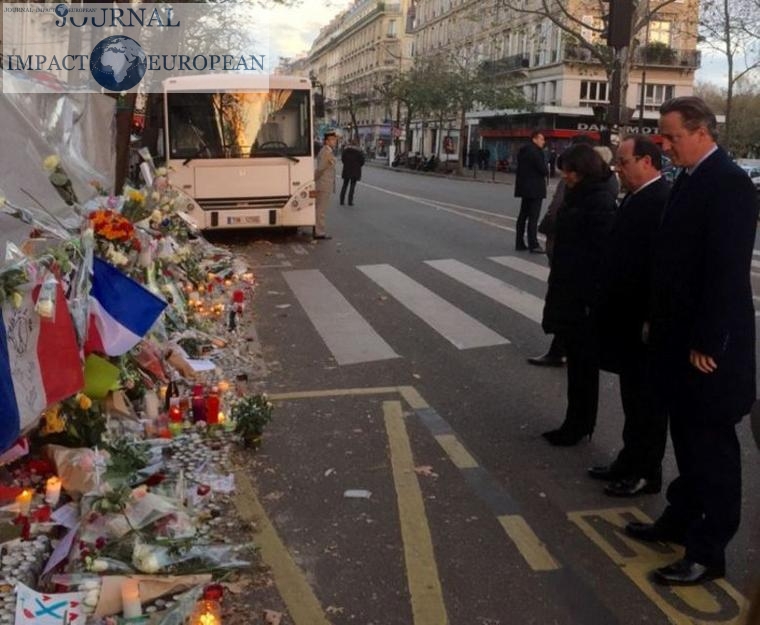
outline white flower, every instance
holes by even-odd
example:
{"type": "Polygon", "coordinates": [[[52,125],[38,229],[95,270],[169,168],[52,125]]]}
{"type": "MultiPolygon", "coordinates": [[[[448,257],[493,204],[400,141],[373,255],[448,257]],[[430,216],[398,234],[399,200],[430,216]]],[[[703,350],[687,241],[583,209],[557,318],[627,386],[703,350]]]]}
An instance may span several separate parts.
{"type": "Polygon", "coordinates": [[[35,306],[36,312],[42,317],[49,318],[53,318],[54,309],[54,305],[52,300],[48,299],[39,300],[35,306]]]}
{"type": "Polygon", "coordinates": [[[156,169],[155,173],[156,177],[162,177],[167,175],[167,171],[166,167],[160,167],[156,169]]]}
{"type": "Polygon", "coordinates": [[[99,558],[95,558],[97,559],[92,560],[90,567],[89,567],[92,572],[103,572],[107,571],[109,567],[108,562],[99,558]]]}
{"type": "Polygon", "coordinates": [[[60,164],[60,159],[58,155],[53,154],[45,158],[43,162],[43,167],[45,171],[52,172],[57,169],[60,164]]]}
{"type": "Polygon", "coordinates": [[[150,217],[150,221],[156,222],[160,222],[163,218],[163,213],[159,210],[157,209],[152,212],[150,217]]]}
{"type": "Polygon", "coordinates": [[[21,306],[23,302],[23,298],[22,294],[17,291],[14,291],[11,297],[14,308],[19,309],[21,306]]]}
{"type": "Polygon", "coordinates": [[[151,197],[153,201],[158,202],[160,198],[160,194],[158,191],[154,191],[151,195],[151,197]]]}
{"type": "Polygon", "coordinates": [[[144,573],[152,574],[156,573],[160,570],[161,566],[158,555],[149,545],[138,544],[134,547],[132,561],[133,565],[140,571],[144,573]]]}

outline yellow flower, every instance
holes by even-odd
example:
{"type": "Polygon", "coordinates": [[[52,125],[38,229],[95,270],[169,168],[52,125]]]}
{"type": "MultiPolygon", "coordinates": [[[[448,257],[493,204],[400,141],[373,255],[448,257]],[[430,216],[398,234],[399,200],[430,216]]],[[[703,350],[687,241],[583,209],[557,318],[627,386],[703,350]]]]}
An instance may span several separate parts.
{"type": "Polygon", "coordinates": [[[22,294],[17,291],[14,291],[11,297],[14,308],[19,309],[21,306],[23,302],[23,298],[22,294]]]}
{"type": "Polygon", "coordinates": [[[60,164],[60,159],[58,155],[53,154],[45,158],[43,162],[43,168],[48,172],[52,172],[57,169],[60,164]]]}
{"type": "Polygon", "coordinates": [[[61,432],[65,430],[66,424],[65,419],[60,414],[60,404],[57,404],[45,410],[42,415],[45,420],[45,426],[40,431],[42,435],[47,435],[61,432]]]}
{"type": "Polygon", "coordinates": [[[83,393],[79,393],[76,397],[79,407],[84,410],[89,410],[92,405],[92,401],[87,395],[83,393]]]}
{"type": "Polygon", "coordinates": [[[129,200],[138,204],[142,204],[145,198],[143,194],[139,191],[133,189],[128,192],[128,198],[129,200]]]}

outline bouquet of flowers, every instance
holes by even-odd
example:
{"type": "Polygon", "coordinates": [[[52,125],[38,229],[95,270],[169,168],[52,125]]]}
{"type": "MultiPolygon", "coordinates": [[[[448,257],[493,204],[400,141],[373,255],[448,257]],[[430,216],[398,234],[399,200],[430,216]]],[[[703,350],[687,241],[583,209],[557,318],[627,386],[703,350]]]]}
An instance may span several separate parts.
{"type": "Polygon", "coordinates": [[[137,254],[142,249],[133,224],[129,219],[110,209],[99,209],[90,213],[88,218],[94,232],[96,249],[100,256],[117,266],[127,266],[130,262],[130,256],[133,252],[137,254]]]}

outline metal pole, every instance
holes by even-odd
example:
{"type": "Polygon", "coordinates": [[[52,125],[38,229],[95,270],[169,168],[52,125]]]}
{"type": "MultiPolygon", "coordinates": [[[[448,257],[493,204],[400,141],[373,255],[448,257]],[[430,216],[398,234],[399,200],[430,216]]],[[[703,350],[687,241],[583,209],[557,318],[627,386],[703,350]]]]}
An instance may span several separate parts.
{"type": "Polygon", "coordinates": [[[650,24],[651,16],[649,12],[649,8],[647,8],[646,22],[645,41],[643,52],[643,60],[641,86],[640,103],[640,110],[638,124],[639,133],[642,133],[644,121],[645,101],[648,55],[648,51],[650,31],[650,24]]]}

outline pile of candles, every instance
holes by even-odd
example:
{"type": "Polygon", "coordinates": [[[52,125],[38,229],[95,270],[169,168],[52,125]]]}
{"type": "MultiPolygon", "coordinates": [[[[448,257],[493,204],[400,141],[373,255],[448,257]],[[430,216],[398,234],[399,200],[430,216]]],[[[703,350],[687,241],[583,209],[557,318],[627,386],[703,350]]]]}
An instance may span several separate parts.
{"type": "Polygon", "coordinates": [[[44,565],[50,556],[51,550],[50,542],[47,536],[41,535],[32,540],[25,541],[17,540],[4,543],[0,551],[0,606],[0,623],[13,623],[15,613],[15,594],[12,590],[16,583],[22,583],[28,586],[33,586],[44,565]],[[6,592],[6,586],[11,590],[6,592]]]}

